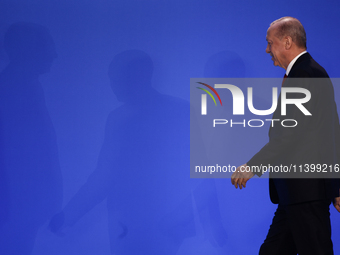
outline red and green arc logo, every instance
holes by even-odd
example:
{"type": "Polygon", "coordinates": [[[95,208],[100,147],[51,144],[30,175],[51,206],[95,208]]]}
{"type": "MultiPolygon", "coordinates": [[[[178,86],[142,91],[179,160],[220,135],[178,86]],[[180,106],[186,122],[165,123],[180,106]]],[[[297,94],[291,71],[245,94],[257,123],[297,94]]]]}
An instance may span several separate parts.
{"type": "MultiPolygon", "coordinates": [[[[211,86],[207,84],[200,82],[196,82],[198,83],[205,86],[211,90],[217,97],[222,107],[222,102],[220,97],[216,90],[211,86]]],[[[215,99],[212,93],[206,89],[199,87],[197,87],[197,88],[202,90],[206,92],[213,100],[216,106],[217,106],[216,100],[215,99]]]]}

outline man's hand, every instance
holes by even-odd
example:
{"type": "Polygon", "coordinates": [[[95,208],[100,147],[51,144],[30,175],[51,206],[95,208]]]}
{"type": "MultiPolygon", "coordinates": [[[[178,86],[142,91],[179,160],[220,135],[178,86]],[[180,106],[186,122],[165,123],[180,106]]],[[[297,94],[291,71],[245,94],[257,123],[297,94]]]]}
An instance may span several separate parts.
{"type": "MultiPolygon", "coordinates": [[[[333,204],[337,211],[340,213],[340,197],[336,197],[334,200],[334,203],[333,204]]],[[[340,189],[339,192],[340,194],[340,189]]]]}
{"type": "Polygon", "coordinates": [[[236,170],[232,175],[231,179],[232,185],[234,185],[237,190],[238,186],[241,190],[243,186],[245,189],[247,181],[255,175],[255,174],[250,171],[250,167],[246,166],[248,165],[246,164],[239,166],[236,170]]]}

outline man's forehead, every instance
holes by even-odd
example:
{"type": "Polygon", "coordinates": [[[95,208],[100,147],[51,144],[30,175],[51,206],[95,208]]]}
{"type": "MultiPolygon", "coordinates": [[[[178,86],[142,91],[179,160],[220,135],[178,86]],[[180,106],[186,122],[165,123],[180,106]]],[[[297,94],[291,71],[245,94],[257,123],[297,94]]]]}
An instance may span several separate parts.
{"type": "Polygon", "coordinates": [[[269,31],[269,27],[266,34],[266,40],[268,41],[270,36],[269,31]]]}
{"type": "Polygon", "coordinates": [[[273,26],[270,26],[267,30],[266,36],[266,40],[270,39],[268,38],[271,37],[273,29],[273,26]]]}

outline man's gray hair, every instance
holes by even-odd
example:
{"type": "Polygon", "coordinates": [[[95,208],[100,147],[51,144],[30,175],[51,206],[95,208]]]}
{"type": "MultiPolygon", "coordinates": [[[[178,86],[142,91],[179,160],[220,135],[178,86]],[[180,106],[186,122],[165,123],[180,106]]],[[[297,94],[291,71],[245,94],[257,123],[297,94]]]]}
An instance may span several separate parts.
{"type": "Polygon", "coordinates": [[[288,17],[283,17],[274,21],[269,25],[271,26],[277,23],[277,27],[275,36],[279,38],[280,40],[285,36],[289,36],[293,39],[292,40],[298,47],[303,48],[307,48],[306,43],[306,33],[303,26],[299,20],[295,18],[287,16],[288,17]]]}

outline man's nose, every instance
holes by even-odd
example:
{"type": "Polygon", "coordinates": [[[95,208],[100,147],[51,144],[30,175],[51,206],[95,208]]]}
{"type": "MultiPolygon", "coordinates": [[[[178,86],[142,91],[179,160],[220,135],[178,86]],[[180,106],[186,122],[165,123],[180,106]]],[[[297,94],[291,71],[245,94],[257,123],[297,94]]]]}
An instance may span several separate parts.
{"type": "Polygon", "coordinates": [[[271,53],[270,48],[268,44],[265,51],[267,52],[265,53],[270,53],[270,51],[271,53]]]}

